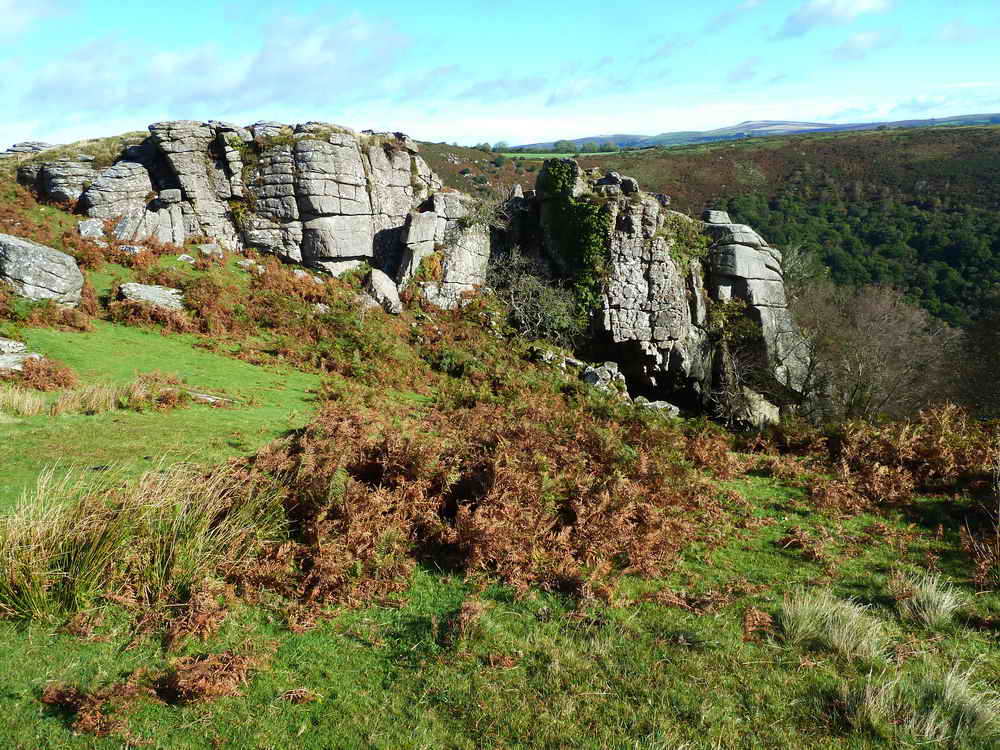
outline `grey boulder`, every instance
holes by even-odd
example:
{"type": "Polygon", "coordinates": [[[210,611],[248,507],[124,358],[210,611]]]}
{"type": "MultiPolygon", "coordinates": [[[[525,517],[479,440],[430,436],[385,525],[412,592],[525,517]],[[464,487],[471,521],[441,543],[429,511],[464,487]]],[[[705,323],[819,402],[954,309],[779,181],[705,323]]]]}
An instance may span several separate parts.
{"type": "Polygon", "coordinates": [[[71,306],[79,305],[84,279],[75,260],[66,253],[23,239],[9,235],[0,234],[0,282],[5,282],[12,287],[16,294],[34,300],[49,300],[71,306]]]}
{"type": "Polygon", "coordinates": [[[377,269],[372,269],[365,279],[365,289],[371,296],[388,314],[400,314],[403,308],[396,285],[388,275],[377,269]]]}
{"type": "Polygon", "coordinates": [[[0,338],[0,355],[9,355],[25,353],[27,349],[26,345],[21,342],[4,338],[0,338]]]}
{"type": "Polygon", "coordinates": [[[122,284],[120,291],[120,295],[122,299],[146,304],[168,310],[184,310],[183,293],[179,290],[167,287],[155,285],[147,285],[135,283],[122,284]]]}
{"type": "Polygon", "coordinates": [[[0,371],[4,371],[21,372],[26,361],[30,359],[42,359],[41,355],[35,353],[20,352],[6,354],[0,353],[0,371]]]}

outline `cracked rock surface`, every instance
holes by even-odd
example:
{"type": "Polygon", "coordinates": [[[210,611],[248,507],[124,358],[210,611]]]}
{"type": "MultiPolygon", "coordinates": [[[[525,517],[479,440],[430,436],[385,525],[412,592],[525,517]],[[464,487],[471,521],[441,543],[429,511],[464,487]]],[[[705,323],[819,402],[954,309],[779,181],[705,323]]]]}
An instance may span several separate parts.
{"type": "Polygon", "coordinates": [[[73,258],[66,253],[20,238],[0,233],[0,283],[6,283],[20,296],[36,301],[49,300],[69,306],[79,305],[84,278],[73,258]]]}

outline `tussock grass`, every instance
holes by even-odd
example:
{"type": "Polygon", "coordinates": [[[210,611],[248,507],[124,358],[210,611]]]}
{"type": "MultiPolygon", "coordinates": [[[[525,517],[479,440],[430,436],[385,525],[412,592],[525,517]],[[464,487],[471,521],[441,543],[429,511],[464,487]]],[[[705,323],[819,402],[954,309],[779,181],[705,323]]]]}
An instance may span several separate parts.
{"type": "Polygon", "coordinates": [[[909,735],[916,742],[950,746],[995,747],[1000,737],[1000,697],[985,685],[975,680],[971,672],[956,665],[943,674],[934,672],[929,666],[923,664],[915,675],[883,673],[877,676],[872,674],[859,686],[842,691],[849,720],[858,728],[868,728],[884,735],[900,734],[909,735]]]}
{"type": "Polygon", "coordinates": [[[124,384],[91,384],[61,392],[51,404],[35,392],[15,385],[0,385],[0,412],[23,417],[37,416],[44,414],[55,417],[70,414],[94,415],[121,410],[144,411],[151,409],[163,410],[180,407],[191,401],[190,394],[178,386],[180,382],[176,377],[163,375],[159,373],[142,374],[131,382],[124,384]]]}
{"type": "Polygon", "coordinates": [[[36,416],[44,412],[46,408],[45,400],[35,392],[9,384],[0,384],[0,412],[16,416],[27,417],[36,416]]]}
{"type": "Polygon", "coordinates": [[[920,623],[929,628],[940,628],[950,623],[956,611],[964,605],[964,598],[960,592],[937,574],[921,574],[923,575],[905,577],[895,580],[892,585],[892,591],[901,617],[907,620],[920,623]]]}
{"type": "Polygon", "coordinates": [[[826,589],[816,592],[799,589],[786,596],[782,606],[779,621],[786,641],[795,645],[816,647],[832,651],[846,658],[875,660],[884,656],[889,646],[889,640],[882,623],[870,614],[869,608],[850,601],[839,599],[826,589]]]}
{"type": "Polygon", "coordinates": [[[80,610],[107,596],[148,604],[184,594],[201,579],[247,563],[257,553],[263,541],[280,537],[284,526],[280,493],[274,486],[227,464],[207,474],[190,465],[181,464],[144,473],[138,480],[124,483],[114,470],[97,479],[76,474],[58,480],[51,471],[44,474],[12,514],[0,518],[0,614],[21,620],[80,610]]]}

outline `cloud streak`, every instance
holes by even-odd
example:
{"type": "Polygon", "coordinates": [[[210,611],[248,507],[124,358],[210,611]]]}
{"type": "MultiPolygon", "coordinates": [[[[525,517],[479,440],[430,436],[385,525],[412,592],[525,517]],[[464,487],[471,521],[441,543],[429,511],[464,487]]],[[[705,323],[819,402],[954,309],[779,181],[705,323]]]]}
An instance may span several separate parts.
{"type": "Polygon", "coordinates": [[[817,26],[843,24],[854,20],[863,14],[885,12],[891,9],[893,0],[807,0],[794,12],[787,17],[777,36],[783,39],[801,37],[817,26]]]}
{"type": "Polygon", "coordinates": [[[860,32],[852,35],[831,52],[834,58],[842,60],[860,60],[866,58],[871,52],[888,48],[895,43],[899,35],[898,29],[885,29],[887,30],[860,32]]]}

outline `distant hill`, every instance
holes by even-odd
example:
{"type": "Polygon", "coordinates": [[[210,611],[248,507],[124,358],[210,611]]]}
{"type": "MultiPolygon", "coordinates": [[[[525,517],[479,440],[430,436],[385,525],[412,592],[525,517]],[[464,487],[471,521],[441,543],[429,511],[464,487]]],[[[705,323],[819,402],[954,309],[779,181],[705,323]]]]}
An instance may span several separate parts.
{"type": "MultiPolygon", "coordinates": [[[[842,124],[784,121],[745,121],[735,125],[707,131],[685,131],[667,132],[652,136],[619,134],[593,136],[567,140],[581,147],[591,143],[612,143],[623,148],[640,148],[705,143],[773,135],[787,135],[826,132],[871,130],[878,129],[1000,124],[1000,113],[987,113],[942,118],[842,124]]],[[[552,149],[554,141],[522,145],[514,148],[534,149],[552,149]]]]}

